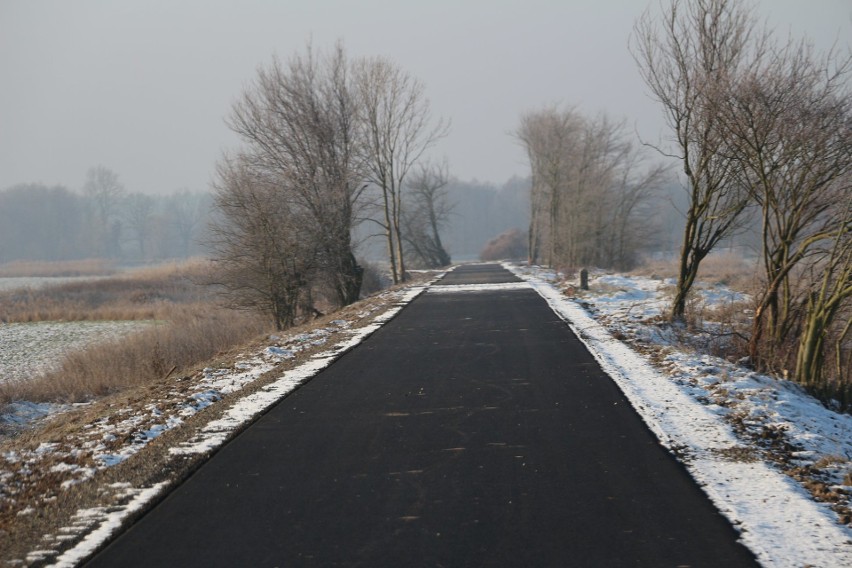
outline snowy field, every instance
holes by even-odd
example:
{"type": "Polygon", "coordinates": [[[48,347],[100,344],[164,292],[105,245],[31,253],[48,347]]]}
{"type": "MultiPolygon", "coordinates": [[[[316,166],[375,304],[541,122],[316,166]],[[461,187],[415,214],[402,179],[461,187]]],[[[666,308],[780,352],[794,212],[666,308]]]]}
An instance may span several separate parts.
{"type": "Polygon", "coordinates": [[[72,277],[0,277],[0,292],[21,289],[38,289],[50,286],[60,285],[71,282],[78,282],[95,280],[101,278],[107,278],[99,276],[74,276],[72,277]]]}
{"type": "Polygon", "coordinates": [[[149,324],[136,321],[119,322],[52,322],[0,324],[0,382],[11,380],[24,380],[56,366],[66,353],[83,348],[97,342],[115,338],[136,331],[149,324]]]}

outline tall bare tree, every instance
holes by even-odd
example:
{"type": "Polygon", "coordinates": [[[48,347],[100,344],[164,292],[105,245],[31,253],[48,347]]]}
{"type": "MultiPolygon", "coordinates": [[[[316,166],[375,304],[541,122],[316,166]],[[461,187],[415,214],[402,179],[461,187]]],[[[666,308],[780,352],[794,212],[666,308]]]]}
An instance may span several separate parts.
{"type": "Polygon", "coordinates": [[[578,135],[582,128],[583,119],[574,108],[560,109],[554,105],[535,111],[527,113],[521,117],[521,123],[515,135],[525,148],[531,168],[531,185],[530,190],[531,212],[529,235],[529,259],[531,263],[545,262],[552,267],[559,253],[559,240],[556,234],[559,227],[559,214],[568,183],[569,169],[578,135]]]}
{"type": "Polygon", "coordinates": [[[167,220],[179,246],[180,255],[188,258],[194,239],[198,239],[198,232],[209,212],[209,197],[203,193],[194,193],[185,188],[174,193],[169,199],[167,220]]]}
{"type": "Polygon", "coordinates": [[[449,220],[452,208],[447,195],[447,185],[449,181],[448,165],[444,162],[440,164],[419,164],[408,183],[407,196],[403,213],[403,239],[407,253],[420,267],[435,268],[447,266],[451,263],[451,258],[442,241],[441,232],[449,220]]]}
{"type": "Polygon", "coordinates": [[[643,154],[628,141],[624,123],[613,121],[604,114],[590,119],[572,108],[561,110],[555,107],[547,107],[542,110],[525,114],[516,135],[527,151],[532,174],[531,195],[531,213],[529,235],[530,261],[569,267],[592,265],[607,267],[626,267],[633,260],[640,236],[648,236],[641,228],[649,226],[640,216],[664,177],[665,168],[661,166],[645,167],[643,154]]]}
{"type": "Polygon", "coordinates": [[[342,47],[339,43],[329,55],[318,54],[309,46],[304,54],[296,54],[285,64],[276,59],[266,67],[259,69],[257,78],[234,106],[228,124],[244,141],[243,161],[256,175],[265,179],[286,180],[280,187],[280,199],[290,202],[302,214],[311,217],[313,232],[304,238],[314,238],[321,254],[320,261],[337,303],[344,306],[359,298],[362,271],[353,255],[351,233],[357,200],[364,188],[357,127],[358,112],[349,77],[349,63],[342,47]]]}
{"type": "Polygon", "coordinates": [[[628,270],[635,265],[639,243],[651,241],[657,228],[650,221],[655,204],[659,204],[660,188],[669,178],[668,167],[662,164],[645,165],[643,155],[631,145],[625,153],[611,192],[612,199],[599,208],[606,213],[604,217],[605,229],[601,232],[605,237],[599,246],[602,253],[602,265],[609,266],[619,270],[628,270]]]}
{"type": "Polygon", "coordinates": [[[128,194],[124,200],[124,208],[123,215],[128,228],[132,235],[132,239],[136,241],[138,248],[139,258],[143,260],[146,258],[146,248],[152,228],[152,222],[155,206],[155,202],[152,197],[138,192],[128,194]]]}
{"type": "Polygon", "coordinates": [[[847,186],[845,205],[838,206],[844,222],[836,228],[838,232],[824,244],[829,245],[820,261],[817,277],[808,290],[795,364],[795,379],[827,397],[839,398],[845,406],[852,405],[852,382],[848,376],[843,376],[842,358],[843,344],[849,332],[852,320],[848,315],[852,301],[852,190],[847,186]],[[835,350],[837,363],[834,380],[827,380],[825,355],[828,341],[832,335],[832,329],[844,312],[847,318],[845,323],[841,321],[835,333],[835,350]]]}
{"type": "Polygon", "coordinates": [[[422,83],[383,56],[359,60],[355,66],[355,78],[360,106],[360,126],[363,130],[363,153],[368,178],[381,192],[382,224],[387,243],[388,256],[394,283],[404,281],[406,277],[402,228],[403,191],[411,169],[436,142],[447,134],[449,125],[442,118],[433,123],[430,104],[422,83]]]}
{"type": "Polygon", "coordinates": [[[687,298],[697,275],[700,264],[719,242],[734,231],[749,202],[747,192],[735,175],[731,161],[725,157],[726,139],[720,124],[720,109],[735,78],[759,61],[766,37],[757,32],[751,9],[738,0],[672,0],[658,22],[648,10],[636,23],[630,47],[645,83],[661,106],[673,137],[673,149],[659,149],[666,155],[676,158],[682,166],[689,200],[679,262],[679,271],[671,314],[672,320],[683,321],[687,298]]]}
{"type": "Polygon", "coordinates": [[[100,248],[99,253],[113,258],[120,255],[120,244],[121,224],[118,217],[120,199],[125,195],[125,187],[120,183],[118,174],[106,167],[99,165],[88,170],[83,188],[83,193],[90,201],[94,208],[94,222],[92,227],[94,240],[100,248]]]}

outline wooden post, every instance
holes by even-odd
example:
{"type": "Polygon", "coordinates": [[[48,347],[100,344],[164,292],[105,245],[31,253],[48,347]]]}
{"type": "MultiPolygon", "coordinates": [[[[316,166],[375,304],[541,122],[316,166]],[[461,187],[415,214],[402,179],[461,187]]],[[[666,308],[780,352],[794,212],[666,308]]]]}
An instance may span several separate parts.
{"type": "Polygon", "coordinates": [[[588,281],[588,272],[586,268],[580,270],[580,288],[583,290],[589,290],[588,281]]]}

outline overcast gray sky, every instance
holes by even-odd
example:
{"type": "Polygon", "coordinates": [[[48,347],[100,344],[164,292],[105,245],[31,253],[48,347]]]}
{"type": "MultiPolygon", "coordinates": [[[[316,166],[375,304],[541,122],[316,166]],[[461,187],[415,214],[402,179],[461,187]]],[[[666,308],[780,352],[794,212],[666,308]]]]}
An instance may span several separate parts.
{"type": "MultiPolygon", "coordinates": [[[[273,52],[284,58],[304,48],[309,39],[322,50],[342,38],[350,56],[385,55],[424,82],[435,113],[451,119],[452,131],[436,150],[436,157],[446,157],[455,177],[501,183],[513,175],[527,175],[523,153],[510,136],[522,112],[555,102],[577,104],[587,113],[605,111],[615,118],[627,118],[644,138],[657,138],[663,128],[660,111],[647,96],[626,46],[634,21],[648,4],[648,0],[276,0],[0,0],[0,190],[25,181],[81,187],[88,167],[101,164],[116,171],[129,191],[170,192],[178,188],[207,189],[216,157],[239,142],[223,123],[232,102],[252,79],[258,65],[270,62],[273,52]]],[[[845,49],[852,45],[852,2],[848,0],[760,0],[758,12],[783,34],[808,35],[822,48],[836,41],[845,49]]]]}

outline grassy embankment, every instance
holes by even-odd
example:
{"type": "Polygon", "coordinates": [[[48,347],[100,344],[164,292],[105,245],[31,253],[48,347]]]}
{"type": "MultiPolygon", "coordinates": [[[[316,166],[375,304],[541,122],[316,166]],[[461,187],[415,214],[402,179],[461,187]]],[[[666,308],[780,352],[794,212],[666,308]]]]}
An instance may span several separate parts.
{"type": "Polygon", "coordinates": [[[56,370],[31,379],[0,384],[0,404],[15,400],[66,402],[85,401],[164,377],[168,374],[203,362],[224,351],[248,341],[267,330],[267,324],[258,317],[219,308],[207,287],[198,283],[208,268],[206,262],[198,261],[133,270],[104,277],[113,271],[108,265],[93,260],[79,263],[40,263],[0,267],[0,274],[20,276],[45,275],[97,275],[99,279],[62,284],[41,289],[0,293],[0,322],[81,321],[112,321],[125,320],[148,321],[153,323],[126,337],[94,345],[82,351],[69,353],[56,370]]]}

